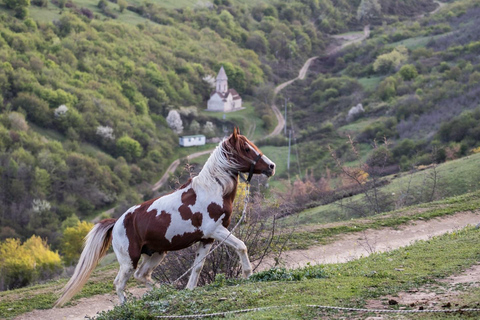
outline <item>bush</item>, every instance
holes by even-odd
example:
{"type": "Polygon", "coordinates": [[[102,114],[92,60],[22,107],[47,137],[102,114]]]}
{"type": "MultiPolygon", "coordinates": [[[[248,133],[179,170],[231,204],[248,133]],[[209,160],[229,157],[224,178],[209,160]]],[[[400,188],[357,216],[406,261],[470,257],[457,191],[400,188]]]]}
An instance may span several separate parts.
{"type": "Polygon", "coordinates": [[[400,74],[405,81],[409,81],[414,79],[417,77],[418,73],[416,67],[413,65],[409,64],[401,67],[401,68],[399,71],[400,74]]]}
{"type": "Polygon", "coordinates": [[[129,162],[134,160],[141,156],[143,150],[139,142],[133,139],[128,136],[123,136],[122,138],[118,139],[116,145],[117,151],[119,155],[124,157],[129,162]]]}
{"type": "Polygon", "coordinates": [[[397,67],[407,60],[408,56],[408,52],[407,48],[403,46],[399,46],[389,53],[383,54],[377,57],[373,65],[375,72],[386,73],[397,67]]]}
{"type": "Polygon", "coordinates": [[[388,77],[380,83],[377,94],[383,101],[387,101],[396,96],[397,92],[397,83],[394,77],[388,77]]]}
{"type": "Polygon", "coordinates": [[[35,95],[31,93],[21,92],[12,102],[12,106],[14,110],[22,109],[26,111],[27,115],[27,119],[39,125],[45,126],[49,126],[51,123],[52,114],[49,108],[48,103],[35,95]]]}
{"type": "Polygon", "coordinates": [[[0,243],[0,290],[12,289],[22,287],[30,284],[38,280],[48,279],[53,275],[58,273],[61,269],[61,262],[59,254],[50,250],[46,242],[39,237],[34,235],[24,243],[22,245],[19,239],[14,239],[10,238],[0,243]]]}
{"type": "Polygon", "coordinates": [[[66,228],[61,239],[61,251],[63,255],[63,259],[66,265],[71,265],[75,263],[78,259],[82,251],[83,247],[83,240],[88,233],[93,227],[93,224],[85,221],[78,221],[76,226],[66,228]]]}

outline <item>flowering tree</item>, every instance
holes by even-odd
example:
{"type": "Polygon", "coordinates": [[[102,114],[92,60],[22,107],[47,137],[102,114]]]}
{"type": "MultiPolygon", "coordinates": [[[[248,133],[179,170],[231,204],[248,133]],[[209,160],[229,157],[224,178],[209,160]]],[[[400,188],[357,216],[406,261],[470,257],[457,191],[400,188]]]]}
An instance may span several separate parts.
{"type": "Polygon", "coordinates": [[[104,139],[109,140],[114,140],[115,138],[114,132],[113,128],[112,128],[108,126],[98,126],[96,129],[96,134],[104,139]]]}
{"type": "Polygon", "coordinates": [[[169,126],[175,133],[180,134],[183,130],[183,126],[180,114],[179,113],[177,110],[170,110],[170,111],[166,119],[167,122],[169,126]]]}

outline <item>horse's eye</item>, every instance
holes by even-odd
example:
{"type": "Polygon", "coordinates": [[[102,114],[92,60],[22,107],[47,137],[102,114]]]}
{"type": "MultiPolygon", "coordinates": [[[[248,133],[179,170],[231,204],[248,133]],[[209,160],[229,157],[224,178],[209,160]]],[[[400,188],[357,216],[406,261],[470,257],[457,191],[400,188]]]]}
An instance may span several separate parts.
{"type": "Polygon", "coordinates": [[[250,150],[249,146],[248,148],[247,146],[245,149],[245,152],[249,152],[250,150]]]}

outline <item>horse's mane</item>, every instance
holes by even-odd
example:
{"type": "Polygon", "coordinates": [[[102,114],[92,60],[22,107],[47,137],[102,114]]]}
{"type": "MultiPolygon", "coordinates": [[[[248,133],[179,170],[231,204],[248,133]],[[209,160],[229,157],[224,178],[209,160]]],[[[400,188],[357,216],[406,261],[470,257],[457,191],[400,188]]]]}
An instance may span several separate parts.
{"type": "Polygon", "coordinates": [[[236,172],[238,169],[238,165],[227,157],[232,154],[226,147],[228,140],[224,139],[211,154],[198,176],[192,179],[192,186],[194,190],[198,188],[211,188],[216,185],[223,189],[223,195],[227,194],[233,191],[236,186],[234,176],[232,176],[232,172],[236,172]]]}

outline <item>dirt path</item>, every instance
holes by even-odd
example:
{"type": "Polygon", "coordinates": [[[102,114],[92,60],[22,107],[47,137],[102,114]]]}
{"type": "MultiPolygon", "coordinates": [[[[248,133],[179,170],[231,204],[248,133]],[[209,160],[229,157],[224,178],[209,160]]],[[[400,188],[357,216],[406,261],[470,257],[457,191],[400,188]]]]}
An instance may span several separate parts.
{"type": "MultiPolygon", "coordinates": [[[[344,42],[340,44],[335,43],[328,47],[325,52],[326,56],[329,56],[336,53],[347,46],[362,41],[368,37],[370,33],[370,26],[368,25],[364,27],[364,33],[362,34],[355,33],[350,35],[346,35],[332,36],[332,38],[339,40],[344,42]]],[[[314,60],[318,58],[317,56],[308,59],[300,70],[299,75],[295,78],[285,82],[277,86],[274,91],[274,97],[273,101],[275,101],[275,96],[283,89],[295,81],[304,79],[309,68],[311,64],[314,60]]],[[[276,136],[280,134],[283,129],[285,125],[285,119],[284,117],[274,102],[271,107],[277,119],[278,124],[270,134],[265,137],[268,138],[276,136]]]]}
{"type": "MultiPolygon", "coordinates": [[[[480,285],[480,265],[478,264],[471,267],[459,274],[453,275],[447,278],[439,280],[437,284],[429,284],[419,288],[406,291],[400,292],[394,296],[389,295],[385,296],[380,299],[374,299],[366,301],[366,308],[373,309],[390,309],[392,303],[417,309],[438,309],[440,305],[444,308],[458,308],[462,306],[457,303],[459,296],[466,291],[473,288],[478,288],[480,285]]],[[[387,315],[375,318],[379,320],[393,318],[387,315]]]]}
{"type": "MultiPolygon", "coordinates": [[[[477,225],[480,221],[480,211],[474,212],[464,212],[453,215],[427,221],[418,220],[402,226],[397,229],[390,228],[374,230],[367,230],[363,232],[347,234],[337,238],[337,240],[330,244],[313,247],[306,250],[295,250],[286,252],[283,256],[284,265],[288,268],[295,268],[304,266],[308,263],[317,264],[340,263],[366,256],[375,252],[383,252],[393,250],[410,244],[418,240],[425,240],[435,236],[463,228],[468,225],[477,225]]],[[[268,269],[274,265],[274,261],[270,260],[266,260],[259,268],[261,270],[268,269]]]]}

